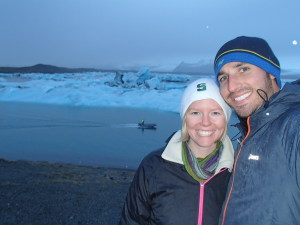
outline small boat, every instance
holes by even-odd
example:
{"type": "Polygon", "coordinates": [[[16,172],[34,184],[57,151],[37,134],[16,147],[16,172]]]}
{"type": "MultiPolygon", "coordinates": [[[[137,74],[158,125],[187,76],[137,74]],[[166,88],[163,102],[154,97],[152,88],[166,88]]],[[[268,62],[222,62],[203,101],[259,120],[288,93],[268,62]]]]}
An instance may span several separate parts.
{"type": "Polygon", "coordinates": [[[138,128],[143,129],[156,129],[156,124],[154,123],[145,123],[141,122],[143,123],[138,123],[138,128]]]}

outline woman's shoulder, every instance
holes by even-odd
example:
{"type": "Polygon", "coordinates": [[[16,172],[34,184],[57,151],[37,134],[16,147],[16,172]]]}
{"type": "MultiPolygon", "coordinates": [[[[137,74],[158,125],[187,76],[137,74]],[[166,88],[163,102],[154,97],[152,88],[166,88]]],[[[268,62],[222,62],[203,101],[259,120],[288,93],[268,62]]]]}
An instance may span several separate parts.
{"type": "Polygon", "coordinates": [[[160,149],[155,150],[146,155],[143,159],[141,163],[142,164],[148,164],[159,163],[157,162],[161,161],[161,156],[163,152],[164,148],[160,148],[160,149]]]}
{"type": "Polygon", "coordinates": [[[143,176],[151,177],[162,167],[162,163],[163,164],[161,155],[163,151],[163,148],[160,148],[160,149],[153,151],[146,155],[141,162],[138,168],[137,173],[141,175],[141,174],[145,174],[143,176]]]}

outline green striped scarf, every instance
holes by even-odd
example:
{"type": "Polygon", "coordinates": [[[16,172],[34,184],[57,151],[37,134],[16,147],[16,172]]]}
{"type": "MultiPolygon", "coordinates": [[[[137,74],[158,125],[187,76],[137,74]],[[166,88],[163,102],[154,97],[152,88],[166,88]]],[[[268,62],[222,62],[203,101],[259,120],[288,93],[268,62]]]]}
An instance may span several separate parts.
{"type": "Polygon", "coordinates": [[[182,142],[182,157],[184,165],[187,171],[193,178],[199,182],[203,182],[211,177],[214,173],[219,161],[223,148],[222,142],[220,141],[219,141],[214,151],[212,152],[207,156],[203,159],[198,160],[190,149],[187,143],[188,142],[182,142]]]}

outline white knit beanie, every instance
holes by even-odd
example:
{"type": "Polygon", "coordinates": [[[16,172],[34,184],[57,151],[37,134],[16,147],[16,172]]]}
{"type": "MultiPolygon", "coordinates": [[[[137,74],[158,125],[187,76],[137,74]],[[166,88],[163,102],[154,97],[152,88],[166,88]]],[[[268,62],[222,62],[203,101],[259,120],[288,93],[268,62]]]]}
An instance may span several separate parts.
{"type": "Polygon", "coordinates": [[[203,78],[202,79],[198,79],[189,84],[183,93],[182,100],[181,99],[180,114],[182,120],[189,106],[194,102],[200,100],[208,99],[212,99],[214,100],[220,105],[224,112],[227,122],[230,120],[231,113],[231,109],[223,99],[221,95],[220,96],[219,88],[213,79],[203,78]]]}

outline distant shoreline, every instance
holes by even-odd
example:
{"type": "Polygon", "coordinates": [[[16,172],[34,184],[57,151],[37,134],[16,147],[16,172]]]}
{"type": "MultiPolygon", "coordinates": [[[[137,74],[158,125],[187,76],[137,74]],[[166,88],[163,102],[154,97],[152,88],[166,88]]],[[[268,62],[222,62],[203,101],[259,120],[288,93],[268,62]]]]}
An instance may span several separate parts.
{"type": "MultiPolygon", "coordinates": [[[[124,72],[122,73],[131,72],[138,72],[138,70],[134,70],[134,69],[130,70],[116,69],[106,69],[84,68],[75,68],[59,67],[51,65],[40,64],[36,64],[36,65],[24,67],[0,67],[0,73],[21,73],[19,74],[26,73],[43,73],[47,74],[62,73],[75,73],[96,72],[124,72]]],[[[153,73],[159,73],[166,74],[164,73],[177,74],[199,75],[213,75],[212,73],[200,72],[191,72],[185,71],[187,72],[161,71],[150,71],[153,73]]]]}
{"type": "MultiPolygon", "coordinates": [[[[106,69],[84,68],[75,68],[59,67],[51,65],[40,64],[36,64],[36,65],[24,67],[0,67],[0,73],[8,74],[12,74],[17,73],[15,74],[37,73],[49,74],[62,73],[75,73],[98,72],[109,72],[114,73],[119,72],[124,73],[133,72],[135,73],[139,71],[137,70],[133,70],[111,69],[106,69]]],[[[201,72],[201,70],[199,67],[199,72],[195,72],[194,68],[193,71],[176,71],[176,69],[173,71],[151,71],[151,73],[172,74],[198,75],[203,76],[207,75],[208,76],[213,76],[214,74],[210,72],[201,72]]],[[[300,69],[293,72],[292,72],[288,70],[282,70],[281,74],[284,79],[291,79],[293,80],[300,79],[300,69]]]]}
{"type": "Polygon", "coordinates": [[[50,74],[55,73],[74,73],[93,72],[98,72],[102,70],[91,68],[73,68],[59,67],[51,65],[40,64],[36,64],[36,65],[24,67],[0,67],[0,73],[46,73],[50,74]]]}

